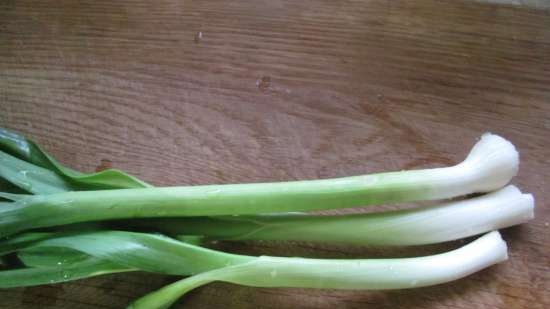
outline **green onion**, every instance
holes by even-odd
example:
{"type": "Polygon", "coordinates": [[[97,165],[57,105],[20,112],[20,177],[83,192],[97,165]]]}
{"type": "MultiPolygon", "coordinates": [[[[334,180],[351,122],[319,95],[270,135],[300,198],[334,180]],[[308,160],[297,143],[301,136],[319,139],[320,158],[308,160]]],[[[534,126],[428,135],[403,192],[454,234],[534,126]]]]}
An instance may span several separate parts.
{"type": "Polygon", "coordinates": [[[518,155],[513,145],[501,137],[490,134],[485,134],[462,163],[452,167],[387,173],[320,180],[270,183],[129,189],[71,192],[67,192],[29,196],[13,203],[13,207],[4,207],[0,212],[0,236],[12,234],[28,229],[81,222],[114,219],[149,217],[164,217],[234,215],[313,210],[339,208],[395,202],[443,199],[478,192],[485,192],[497,189],[505,185],[517,173],[518,155]]]}
{"type": "Polygon", "coordinates": [[[107,273],[137,270],[169,274],[194,276],[170,285],[139,300],[134,304],[134,308],[165,308],[190,289],[214,281],[222,281],[257,287],[290,287],[356,289],[399,289],[433,285],[458,279],[506,259],[506,245],[497,232],[492,232],[458,249],[445,253],[425,257],[390,259],[322,259],[271,257],[265,256],[255,257],[225,253],[188,244],[160,235],[115,231],[99,231],[93,232],[58,234],[31,234],[18,236],[0,243],[0,250],[6,253],[5,247],[16,250],[23,261],[31,267],[37,267],[35,272],[30,268],[12,271],[0,272],[0,287],[26,285],[43,282],[49,273],[55,282],[70,280],[107,273]],[[30,275],[34,273],[39,277],[34,281],[30,275]],[[81,266],[82,271],[74,267],[81,266]]]}
{"type": "Polygon", "coordinates": [[[458,279],[506,259],[506,245],[497,232],[491,232],[458,249],[445,253],[422,257],[393,259],[343,259],[339,260],[236,255],[198,246],[199,240],[291,240],[360,245],[418,245],[454,240],[522,223],[533,218],[534,198],[511,185],[503,188],[518,171],[518,153],[511,143],[496,135],[485,133],[463,162],[451,167],[384,173],[331,179],[289,182],[156,188],[121,171],[109,170],[97,173],[82,173],[61,165],[33,142],[16,133],[0,128],[0,189],[0,242],[0,257],[18,258],[25,267],[0,271],[0,288],[24,286],[62,282],[118,272],[142,271],[191,277],[178,281],[139,299],[129,307],[139,309],[166,308],[189,290],[216,280],[249,286],[351,289],[398,289],[434,285],[458,279]],[[471,194],[488,193],[484,195],[430,207],[362,214],[327,216],[297,212],[379,204],[444,199],[471,194]],[[153,233],[143,233],[143,230],[168,234],[180,240],[153,233]]]}
{"type": "Polygon", "coordinates": [[[418,245],[436,243],[459,239],[527,222],[534,217],[534,202],[532,194],[523,194],[512,184],[503,189],[470,199],[455,201],[436,206],[404,210],[333,216],[298,213],[276,214],[249,216],[191,217],[185,218],[165,218],[116,222],[115,225],[159,231],[175,237],[182,235],[206,236],[210,240],[265,240],[288,241],[288,240],[359,245],[418,245]]]}
{"type": "Polygon", "coordinates": [[[263,256],[246,263],[221,268],[178,281],[139,299],[127,308],[136,309],[154,309],[167,308],[180,297],[190,290],[213,281],[222,281],[254,287],[283,287],[337,289],[363,289],[378,290],[410,288],[428,286],[443,283],[461,278],[487,267],[507,259],[507,247],[498,232],[491,232],[460,248],[449,252],[430,256],[412,258],[337,260],[269,257],[263,256]]]}

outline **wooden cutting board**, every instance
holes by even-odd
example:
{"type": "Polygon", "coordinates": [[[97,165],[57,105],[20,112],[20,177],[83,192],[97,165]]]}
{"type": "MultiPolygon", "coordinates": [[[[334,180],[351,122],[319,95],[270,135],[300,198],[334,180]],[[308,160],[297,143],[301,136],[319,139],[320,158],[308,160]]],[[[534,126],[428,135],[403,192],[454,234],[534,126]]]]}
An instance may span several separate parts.
{"type": "MultiPolygon", "coordinates": [[[[482,132],[489,131],[508,137],[521,151],[520,173],[512,182],[537,198],[536,219],[526,225],[502,231],[511,251],[509,261],[456,282],[428,288],[385,292],[251,288],[214,282],[189,294],[174,308],[513,308],[550,308],[550,218],[548,182],[550,175],[550,12],[546,1],[510,1],[506,4],[448,0],[384,1],[284,1],[280,0],[204,1],[192,0],[127,1],[1,1],[0,6],[0,125],[30,135],[65,164],[88,172],[100,165],[113,165],[157,185],[228,183],[310,179],[447,165],[460,161],[482,132]]],[[[101,277],[65,284],[0,291],[0,308],[123,308],[128,302],[177,278],[139,273],[101,277]]],[[[307,244],[217,244],[219,249],[235,252],[335,258],[350,257],[411,256],[440,252],[461,245],[457,242],[427,247],[383,249],[307,244]]]]}

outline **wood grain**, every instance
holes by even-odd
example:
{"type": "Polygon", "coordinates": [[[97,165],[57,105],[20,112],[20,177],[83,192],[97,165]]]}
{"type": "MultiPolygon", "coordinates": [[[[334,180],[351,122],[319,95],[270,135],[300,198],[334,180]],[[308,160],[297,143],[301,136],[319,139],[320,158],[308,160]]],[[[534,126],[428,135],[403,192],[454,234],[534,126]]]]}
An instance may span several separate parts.
{"type": "MultiPolygon", "coordinates": [[[[528,224],[503,231],[510,248],[510,260],[455,283],[414,290],[380,292],[289,289],[260,289],[217,283],[195,290],[174,307],[186,308],[550,308],[550,211],[548,205],[550,110],[550,12],[541,7],[447,0],[387,1],[284,1],[280,0],[228,1],[17,1],[9,0],[0,2],[0,124],[33,137],[63,163],[89,172],[108,163],[158,185],[222,183],[309,179],[444,165],[461,160],[475,141],[485,130],[500,134],[514,142],[521,152],[520,172],[514,183],[537,198],[536,219],[528,224]]],[[[134,298],[175,279],[147,274],[129,274],[103,277],[61,285],[0,291],[0,308],[121,308],[134,298]]],[[[220,244],[223,249],[236,252],[333,257],[410,256],[439,252],[460,244],[453,243],[423,248],[386,249],[334,247],[316,245],[220,244]]]]}

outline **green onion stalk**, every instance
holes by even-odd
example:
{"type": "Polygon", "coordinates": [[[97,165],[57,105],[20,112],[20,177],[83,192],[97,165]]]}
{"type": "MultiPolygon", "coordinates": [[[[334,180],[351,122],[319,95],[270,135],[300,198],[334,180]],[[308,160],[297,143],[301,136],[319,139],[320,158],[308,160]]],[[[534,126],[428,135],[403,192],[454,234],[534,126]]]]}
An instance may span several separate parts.
{"type": "Polygon", "coordinates": [[[192,289],[214,281],[220,281],[255,287],[282,287],[360,290],[364,289],[375,290],[404,289],[435,285],[459,279],[492,265],[508,259],[506,243],[501,239],[499,232],[492,232],[460,248],[446,253],[423,257],[390,259],[367,259],[337,260],[275,257],[261,256],[244,263],[225,267],[187,278],[166,286],[137,300],[128,307],[132,309],[162,309],[167,308],[183,295],[192,289]]]}
{"type": "MultiPolygon", "coordinates": [[[[510,142],[496,135],[487,133],[481,138],[464,161],[451,167],[385,173],[319,180],[268,183],[167,187],[157,188],[153,187],[141,188],[63,192],[37,195],[2,195],[13,202],[4,205],[0,211],[0,237],[30,229],[90,221],[136,218],[237,215],[319,210],[388,203],[443,199],[474,193],[493,191],[506,185],[518,170],[518,153],[510,142]]],[[[11,182],[28,191],[33,191],[31,182],[25,182],[33,173],[21,171],[16,175],[3,167],[2,173],[11,177],[11,182]]],[[[1,160],[11,162],[18,159],[6,154],[1,160]]]]}
{"type": "Polygon", "coordinates": [[[17,236],[0,243],[0,251],[16,253],[29,268],[0,271],[0,288],[68,281],[101,274],[140,270],[166,274],[190,276],[136,300],[129,308],[167,308],[180,297],[193,288],[215,281],[221,281],[256,287],[287,287],[382,290],[421,287],[444,283],[461,278],[507,259],[507,247],[498,232],[491,232],[458,249],[430,256],[392,259],[323,259],[278,257],[262,256],[258,257],[226,253],[189,244],[162,235],[117,231],[98,231],[65,234],[31,233],[17,236]]]}
{"type": "Polygon", "coordinates": [[[155,231],[176,237],[186,237],[194,236],[203,237],[207,240],[222,240],[245,241],[253,240],[317,242],[356,245],[392,245],[397,246],[420,245],[444,242],[463,238],[524,223],[534,218],[534,197],[530,194],[523,194],[516,186],[508,185],[502,189],[469,199],[448,202],[441,205],[402,210],[345,215],[315,215],[303,213],[268,214],[263,215],[168,218],[162,218],[143,220],[128,220],[110,224],[115,226],[141,230],[155,231]]]}

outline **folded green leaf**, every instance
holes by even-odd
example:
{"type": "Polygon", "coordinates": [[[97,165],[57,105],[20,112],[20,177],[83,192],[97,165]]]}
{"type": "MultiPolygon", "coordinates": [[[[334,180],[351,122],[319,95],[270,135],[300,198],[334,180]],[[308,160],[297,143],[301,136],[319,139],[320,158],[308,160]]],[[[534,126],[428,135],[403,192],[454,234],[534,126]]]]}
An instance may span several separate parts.
{"type": "MultiPolygon", "coordinates": [[[[24,194],[17,194],[4,192],[0,192],[0,198],[14,202],[19,201],[17,200],[22,200],[28,197],[30,195],[24,194]]],[[[6,204],[3,205],[8,205],[8,204],[12,205],[14,203],[6,202],[1,202],[6,204]]]]}
{"type": "Polygon", "coordinates": [[[35,165],[51,170],[54,168],[52,164],[43,151],[32,141],[12,131],[0,127],[0,150],[6,153],[35,165]]]}
{"type": "Polygon", "coordinates": [[[38,248],[28,247],[30,248],[25,248],[19,251],[17,255],[26,267],[62,267],[81,262],[92,257],[85,253],[69,248],[60,247],[44,248],[38,248]]]}
{"type": "Polygon", "coordinates": [[[44,233],[38,232],[36,233],[26,233],[12,237],[7,237],[3,239],[0,243],[0,256],[15,252],[30,246],[42,240],[50,238],[55,234],[49,233],[44,233]]]}
{"type": "MultiPolygon", "coordinates": [[[[226,266],[241,263],[249,260],[253,257],[230,254],[204,248],[175,240],[161,235],[116,231],[99,231],[95,232],[87,232],[52,235],[41,238],[33,234],[25,239],[20,241],[15,238],[7,243],[12,252],[14,248],[23,251],[23,256],[34,258],[41,249],[44,256],[53,253],[54,258],[62,258],[55,255],[56,251],[52,248],[61,248],[75,250],[100,259],[109,261],[130,268],[159,273],[185,275],[194,274],[226,266]]],[[[4,248],[6,244],[0,242],[0,251],[7,252],[4,248]]],[[[73,256],[71,250],[61,253],[73,256]]]]}
{"type": "Polygon", "coordinates": [[[114,231],[91,232],[54,234],[50,233],[27,233],[0,242],[0,255],[15,252],[21,260],[28,268],[0,272],[0,287],[11,287],[51,283],[80,279],[90,276],[122,271],[139,270],[166,274],[189,275],[248,261],[254,257],[229,254],[191,245],[160,235],[114,231]],[[9,282],[11,278],[15,278],[16,282],[9,282]],[[84,268],[80,272],[79,267],[84,268]]]}
{"type": "MultiPolygon", "coordinates": [[[[52,157],[44,151],[34,142],[12,131],[6,129],[0,128],[0,151],[33,165],[52,171],[62,178],[55,181],[58,182],[67,182],[66,186],[73,190],[90,190],[111,189],[134,188],[141,188],[150,187],[150,185],[136,178],[116,169],[111,169],[96,173],[84,173],[71,169],[60,164],[52,157]]],[[[22,171],[31,170],[26,167],[22,171]]]]}
{"type": "Polygon", "coordinates": [[[47,194],[71,191],[76,189],[71,183],[51,170],[32,164],[0,151],[0,178],[2,178],[21,189],[33,194],[47,194]]]}

